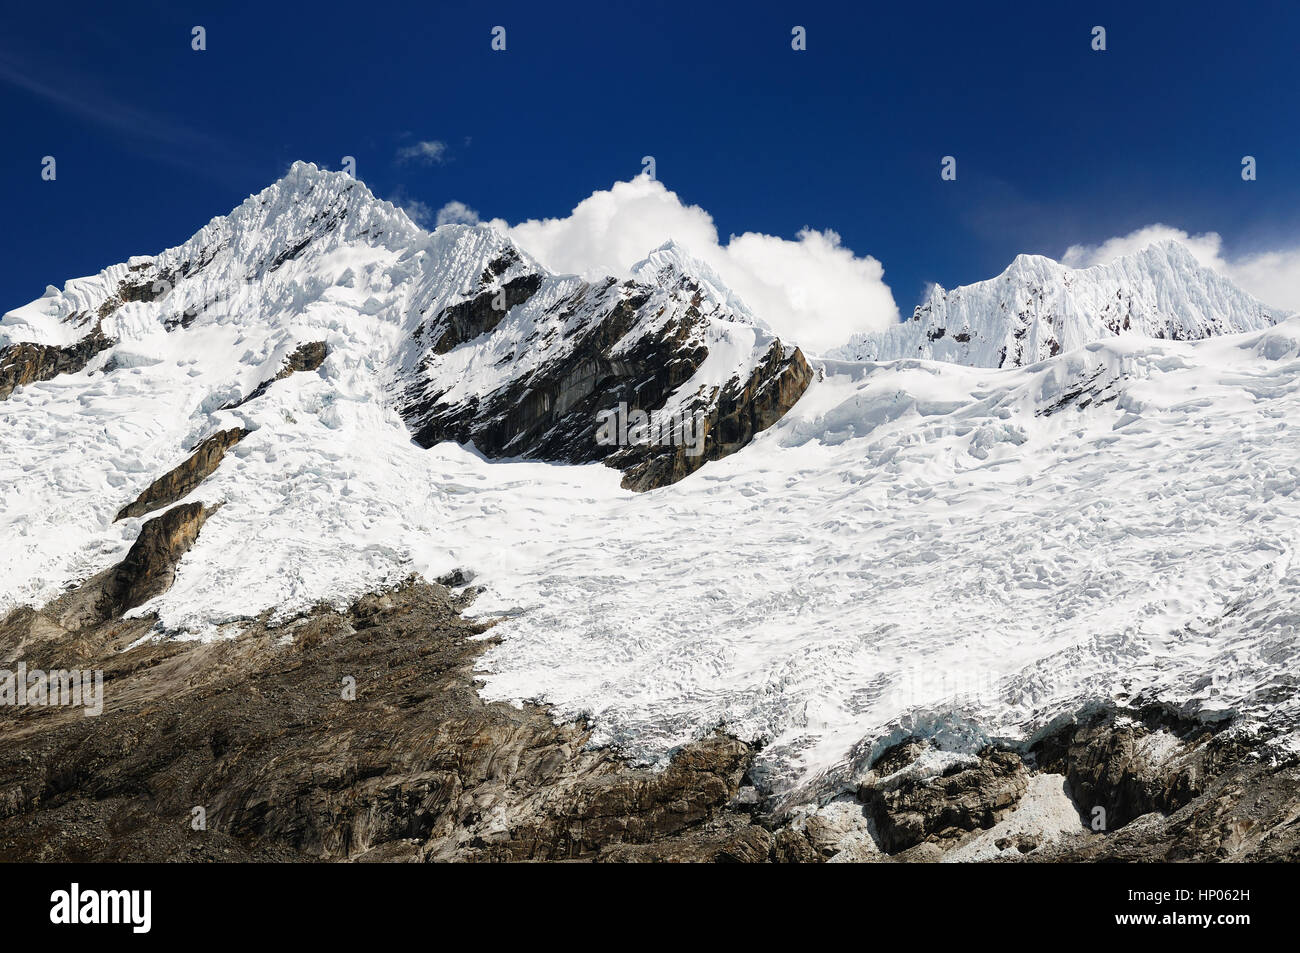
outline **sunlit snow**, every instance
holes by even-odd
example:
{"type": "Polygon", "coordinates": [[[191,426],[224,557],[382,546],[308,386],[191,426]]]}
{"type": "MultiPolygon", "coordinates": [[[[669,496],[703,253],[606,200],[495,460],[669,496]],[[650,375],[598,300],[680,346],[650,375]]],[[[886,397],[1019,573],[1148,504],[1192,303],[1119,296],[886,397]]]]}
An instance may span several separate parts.
{"type": "MultiPolygon", "coordinates": [[[[112,516],[207,433],[237,424],[254,430],[189,498],[219,504],[166,594],[136,611],[159,613],[161,637],[224,638],[265,610],[285,620],[323,600],[340,606],[375,586],[467,568],[486,589],[473,612],[502,620],[483,662],[486,698],[549,701],[560,717],[591,716],[599,741],[652,761],[717,726],[765,743],[758,770],[780,789],[825,771],[858,771],[875,748],[908,732],[938,735],[955,750],[995,737],[1019,740],[1096,700],[1156,701],[1295,743],[1298,709],[1294,663],[1300,611],[1300,493],[1300,317],[1271,328],[1192,342],[1110,337],[1024,368],[999,370],[928,361],[826,362],[794,411],[744,449],[673,486],[638,495],[619,488],[620,473],[605,467],[490,461],[456,444],[419,449],[390,404],[389,368],[401,359],[403,310],[418,255],[463,255],[466,245],[445,229],[426,236],[390,207],[370,201],[342,226],[336,243],[285,265],[257,287],[256,307],[219,309],[186,329],[162,330],[163,304],[127,303],[105,325],[122,343],[81,372],[19,389],[0,409],[0,610],[43,602],[124,556],[142,522],[112,516]],[[325,339],[331,354],[318,373],[296,373],[236,410],[217,409],[272,374],[298,341],[325,339]]],[[[5,317],[0,339],[65,343],[67,314],[96,304],[120,274],[84,280],[5,317]]],[[[207,292],[229,291],[240,268],[277,247],[258,208],[256,221],[207,292]]],[[[217,221],[192,241],[231,245],[230,227],[217,221]]],[[[429,301],[455,294],[452,286],[420,292],[429,301]]]]}

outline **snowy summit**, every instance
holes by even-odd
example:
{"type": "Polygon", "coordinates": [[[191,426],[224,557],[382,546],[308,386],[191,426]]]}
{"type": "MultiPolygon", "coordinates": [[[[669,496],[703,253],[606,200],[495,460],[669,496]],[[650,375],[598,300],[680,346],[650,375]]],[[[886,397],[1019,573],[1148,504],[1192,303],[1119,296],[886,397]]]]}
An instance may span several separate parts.
{"type": "Polygon", "coordinates": [[[547,701],[558,719],[589,718],[596,741],[653,764],[719,728],[763,745],[754,773],[771,792],[835,791],[861,777],[884,747],[904,737],[933,737],[957,753],[990,743],[1026,744],[1055,722],[1098,704],[1159,704],[1192,719],[1230,719],[1234,730],[1286,748],[1300,729],[1292,667],[1300,589],[1294,542],[1300,535],[1300,321],[1263,306],[1169,242],[1089,270],[1022,255],[998,278],[930,295],[909,322],[814,362],[772,332],[714,273],[673,242],[652,250],[626,281],[553,274],[489,226],[447,225],[428,233],[348,176],[297,162],[288,175],[174,249],[130,259],[6,313],[0,326],[0,611],[45,604],[124,560],[147,522],[168,506],[200,503],[205,518],[168,587],[124,608],[128,617],[157,616],[152,639],[231,639],[259,617],[286,626],[319,604],[339,606],[408,577],[473,579],[483,590],[473,612],[500,621],[482,665],[484,699],[547,701]],[[597,421],[620,406],[655,420],[701,420],[704,453],[663,441],[597,442],[597,421]]]}

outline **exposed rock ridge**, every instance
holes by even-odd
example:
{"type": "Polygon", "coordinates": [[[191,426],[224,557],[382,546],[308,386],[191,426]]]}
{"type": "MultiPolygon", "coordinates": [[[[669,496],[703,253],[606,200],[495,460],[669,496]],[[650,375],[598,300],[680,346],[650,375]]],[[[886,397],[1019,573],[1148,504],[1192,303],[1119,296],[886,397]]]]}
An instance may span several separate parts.
{"type": "Polygon", "coordinates": [[[75,373],[85,368],[95,355],[113,346],[117,342],[104,335],[98,323],[92,331],[74,344],[62,346],[27,343],[12,344],[0,349],[0,400],[7,399],[16,388],[32,383],[50,380],[62,374],[75,373]]]}
{"type": "Polygon", "coordinates": [[[195,502],[177,506],[143,524],[139,535],[123,561],[110,574],[104,585],[99,609],[102,618],[109,619],[119,616],[169,589],[174,579],[177,565],[196,540],[204,523],[213,510],[195,502]]]}
{"type": "Polygon", "coordinates": [[[224,406],[223,410],[233,409],[244,405],[264,395],[273,384],[297,372],[317,371],[328,357],[328,348],[325,341],[302,343],[289,354],[280,370],[272,377],[262,382],[244,398],[224,406]]]}
{"type": "MultiPolygon", "coordinates": [[[[643,491],[677,482],[707,462],[732,454],[781,417],[802,395],[813,375],[802,353],[755,329],[754,336],[767,342],[744,372],[717,383],[702,383],[692,393],[685,390],[710,357],[713,333],[699,284],[690,275],[672,274],[668,293],[637,282],[584,284],[545,306],[545,314],[559,318],[539,343],[553,346],[553,357],[505,381],[499,388],[463,398],[452,395],[460,382],[430,373],[439,356],[502,325],[501,297],[511,309],[531,301],[542,281],[527,275],[442,311],[420,327],[433,341],[419,371],[407,380],[400,395],[400,408],[417,442],[426,447],[445,440],[472,443],[489,457],[514,456],[579,463],[602,461],[625,472],[624,487],[643,491]],[[639,445],[604,445],[597,439],[601,415],[621,406],[657,419],[693,420],[699,435],[688,450],[685,441],[648,441],[639,445]]],[[[518,352],[504,356],[503,362],[516,359],[518,352]]]]}
{"type": "Polygon", "coordinates": [[[227,451],[251,432],[242,428],[231,428],[214,434],[201,442],[186,460],[156,480],[139,495],[136,500],[121,509],[115,517],[114,521],[141,516],[160,508],[176,502],[190,493],[218,468],[227,451]]]}
{"type": "Polygon", "coordinates": [[[711,404],[705,404],[700,410],[704,439],[703,452],[693,456],[684,446],[664,446],[626,449],[612,456],[608,462],[626,472],[622,484],[625,488],[642,491],[675,483],[710,461],[723,458],[743,448],[759,433],[778,422],[799,399],[812,381],[813,372],[799,348],[787,348],[776,340],[746,382],[733,377],[711,404]]]}
{"type": "MultiPolygon", "coordinates": [[[[31,617],[31,623],[39,630],[52,625],[62,641],[84,648],[84,633],[119,619],[125,613],[171,588],[179,563],[195,542],[204,523],[216,508],[195,502],[177,506],[143,523],[135,541],[121,562],[96,574],[52,602],[31,617]]],[[[31,615],[31,609],[18,609],[10,617],[31,615]]]]}

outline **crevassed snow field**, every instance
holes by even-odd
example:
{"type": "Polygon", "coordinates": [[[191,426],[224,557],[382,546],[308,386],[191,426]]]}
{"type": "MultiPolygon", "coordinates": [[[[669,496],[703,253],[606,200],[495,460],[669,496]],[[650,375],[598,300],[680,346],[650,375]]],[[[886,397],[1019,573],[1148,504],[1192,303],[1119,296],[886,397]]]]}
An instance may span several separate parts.
{"type": "Polygon", "coordinates": [[[951,744],[972,746],[991,736],[1021,738],[1091,700],[1143,698],[1171,703],[1189,714],[1237,711],[1243,726],[1294,733],[1299,576],[1293,557],[1300,517],[1300,435],[1293,416],[1300,393],[1300,321],[1273,330],[1190,345],[1109,341],[1022,371],[987,371],[934,363],[825,366],[825,375],[785,420],[743,451],[673,488],[571,512],[553,550],[486,605],[525,607],[487,661],[490,698],[541,697],[568,714],[591,713],[602,737],[651,756],[720,722],[746,737],[770,738],[761,766],[779,787],[837,763],[859,741],[859,758],[903,731],[942,732],[951,744]],[[1038,415],[1085,380],[1105,403],[1038,415]]]}
{"type": "Polygon", "coordinates": [[[135,365],[103,374],[104,354],[86,371],[22,389],[0,407],[0,613],[19,603],[39,604],[126,554],[141,521],[111,524],[112,514],[212,428],[244,424],[254,431],[190,498],[220,503],[168,593],[137,611],[157,611],[169,637],[225,637],[237,622],[270,608],[285,619],[323,599],[338,604],[416,570],[431,577],[464,566],[487,588],[474,612],[505,619],[483,664],[488,698],[547,700],[561,716],[592,715],[598,739],[650,760],[717,725],[767,742],[759,767],[780,790],[867,752],[903,730],[940,731],[957,747],[991,736],[1020,738],[1095,698],[1160,699],[1192,713],[1237,712],[1241,726],[1295,741],[1299,575],[1293,556],[1300,529],[1300,318],[1267,330],[1185,344],[1121,337],[1026,368],[998,371],[931,362],[828,363],[793,412],[743,450],[674,486],[638,495],[619,489],[619,473],[604,467],[489,461],[452,444],[421,451],[384,400],[369,333],[355,319],[324,328],[332,351],[320,374],[295,374],[241,409],[214,413],[213,389],[241,369],[251,382],[284,356],[268,344],[230,365],[212,356],[242,351],[239,327],[142,336],[135,365]],[[196,353],[194,333],[213,337],[196,353]]]}
{"type": "MultiPolygon", "coordinates": [[[[634,495],[608,467],[489,461],[458,445],[418,448],[393,406],[394,372],[415,358],[409,342],[420,319],[463,297],[505,241],[487,227],[446,226],[428,234],[349,178],[303,166],[176,248],[77,280],[0,319],[0,342],[72,343],[96,312],[116,344],[80,372],[21,387],[0,404],[0,615],[20,604],[40,605],[126,555],[142,522],[112,516],[213,431],[239,425],[252,431],[189,498],[218,505],[167,593],[135,611],[159,613],[161,638],[223,638],[265,611],[284,621],[323,601],[338,605],[418,571],[430,579],[462,567],[486,588],[473,611],[502,621],[482,664],[488,698],[549,701],[560,717],[590,715],[597,738],[648,761],[717,726],[766,743],[757,768],[777,790],[858,769],[878,747],[906,732],[940,734],[950,748],[972,748],[987,738],[1025,739],[1057,717],[1099,700],[1158,701],[1294,745],[1300,725],[1295,667],[1300,576],[1293,557],[1300,526],[1300,320],[1190,343],[1120,335],[1020,368],[997,370],[934,361],[826,362],[792,412],[742,450],[667,488],[634,495]],[[324,340],[330,354],[318,372],[293,374],[235,410],[219,409],[274,375],[298,343],[324,340]],[[151,301],[112,298],[137,273],[185,276],[171,293],[151,301]],[[192,324],[173,321],[187,304],[201,312],[192,324]],[[294,255],[307,228],[312,254],[294,255]]],[[[727,378],[761,333],[741,314],[711,341],[706,370],[727,378]]],[[[449,365],[462,384],[504,373],[502,356],[468,342],[449,365]]],[[[1214,285],[1169,248],[1142,257],[1179,266],[1151,272],[1159,301],[1167,274],[1214,285]]],[[[1220,294],[1204,296],[1219,330],[1257,302],[1221,307],[1220,294]]],[[[572,278],[548,276],[530,315],[572,278]]],[[[980,342],[1009,335],[994,306],[980,342]]],[[[646,261],[650,273],[682,253],[667,245],[646,261]]],[[[519,252],[504,274],[534,266],[519,252]]],[[[714,301],[732,300],[706,279],[714,301]]]]}

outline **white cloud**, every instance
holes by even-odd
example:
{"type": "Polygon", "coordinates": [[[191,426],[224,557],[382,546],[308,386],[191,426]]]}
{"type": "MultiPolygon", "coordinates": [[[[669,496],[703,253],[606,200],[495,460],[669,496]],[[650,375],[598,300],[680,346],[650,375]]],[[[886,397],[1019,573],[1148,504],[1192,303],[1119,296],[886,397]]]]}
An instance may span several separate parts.
{"type": "Polygon", "coordinates": [[[551,270],[563,273],[626,275],[632,265],[671,238],[709,265],[781,337],[815,354],[844,343],[853,333],[882,331],[899,320],[898,308],[883,278],[883,266],[871,256],[859,257],[842,245],[836,232],[803,228],[794,240],[752,232],[732,236],[722,245],[711,215],[699,206],[687,205],[658,181],[642,175],[584,199],[564,218],[526,221],[513,226],[500,219],[490,222],[551,270]]]}
{"type": "Polygon", "coordinates": [[[438,212],[436,216],[436,225],[441,226],[445,224],[466,224],[471,225],[476,224],[481,220],[476,210],[461,202],[453,200],[446,203],[438,212]]]}
{"type": "Polygon", "coordinates": [[[1071,245],[1060,260],[1070,267],[1088,267],[1109,262],[1115,259],[1138,251],[1155,242],[1171,239],[1181,242],[1201,264],[1217,272],[1269,306],[1300,312],[1300,248],[1261,252],[1229,259],[1223,252],[1221,235],[1213,231],[1193,236],[1183,230],[1154,223],[1124,236],[1114,237],[1098,245],[1071,245]]]}
{"type": "Polygon", "coordinates": [[[1300,313],[1300,248],[1260,253],[1233,262],[1230,277],[1243,288],[1249,291],[1265,303],[1300,313]]]}
{"type": "Polygon", "coordinates": [[[440,141],[432,140],[416,142],[416,144],[398,149],[397,158],[399,162],[419,161],[425,164],[439,163],[444,161],[447,149],[446,144],[440,141]]]}

